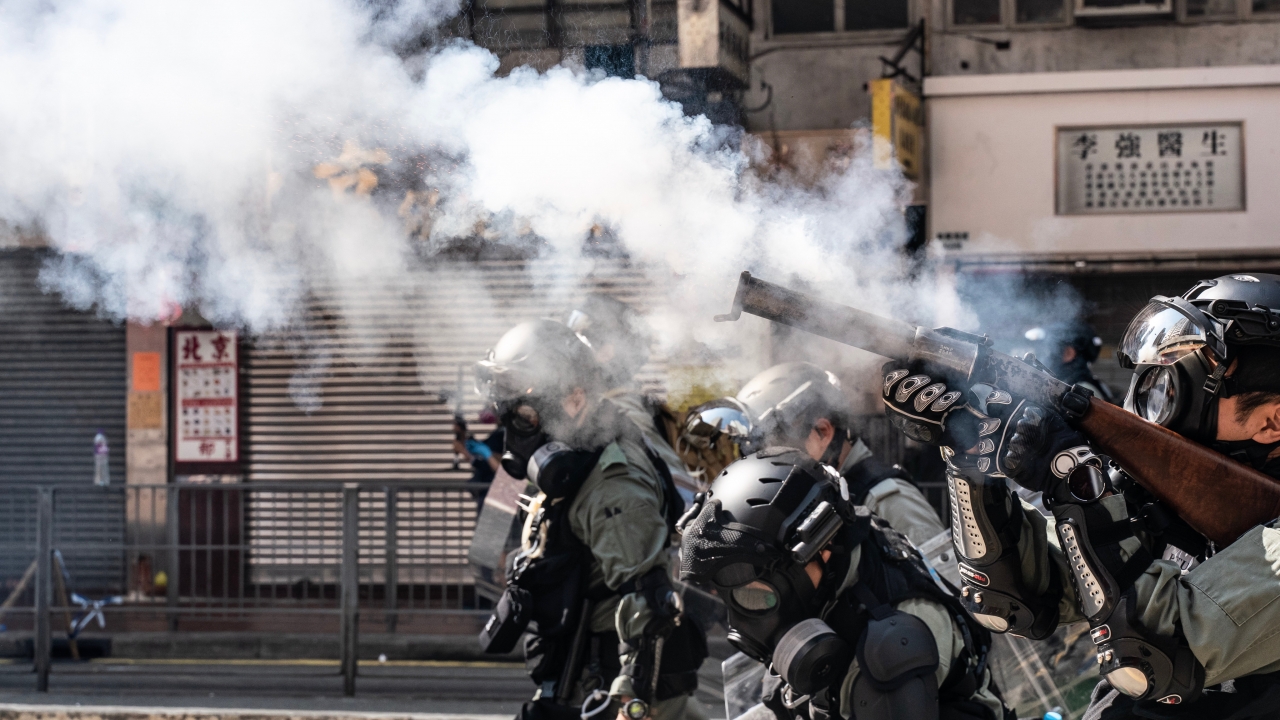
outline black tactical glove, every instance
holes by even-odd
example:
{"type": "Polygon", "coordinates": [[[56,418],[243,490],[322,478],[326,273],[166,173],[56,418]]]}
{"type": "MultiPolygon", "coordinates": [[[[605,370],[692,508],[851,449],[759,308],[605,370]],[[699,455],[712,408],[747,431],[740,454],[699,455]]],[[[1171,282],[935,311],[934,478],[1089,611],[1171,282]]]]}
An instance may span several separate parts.
{"type": "Polygon", "coordinates": [[[1078,466],[1087,462],[1103,469],[1102,461],[1092,451],[1083,435],[1069,426],[1063,417],[1055,411],[1035,405],[1026,405],[1012,428],[1013,432],[1000,459],[1000,468],[1004,474],[1025,488],[1052,496],[1057,486],[1078,466]]]}
{"type": "Polygon", "coordinates": [[[891,362],[883,366],[883,399],[889,421],[909,438],[927,444],[938,446],[948,444],[946,425],[947,417],[964,405],[962,391],[947,388],[946,384],[921,373],[915,372],[899,363],[891,362]]]}

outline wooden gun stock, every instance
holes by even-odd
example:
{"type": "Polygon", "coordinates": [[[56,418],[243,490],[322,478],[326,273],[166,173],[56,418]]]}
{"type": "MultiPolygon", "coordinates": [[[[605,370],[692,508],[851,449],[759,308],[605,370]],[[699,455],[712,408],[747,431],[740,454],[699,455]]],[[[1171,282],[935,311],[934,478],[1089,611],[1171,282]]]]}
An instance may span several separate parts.
{"type": "Polygon", "coordinates": [[[1170,507],[1192,527],[1222,548],[1254,526],[1280,517],[1280,482],[1264,474],[1177,434],[1094,397],[1078,426],[1100,452],[1110,456],[1137,482],[1170,507]]]}

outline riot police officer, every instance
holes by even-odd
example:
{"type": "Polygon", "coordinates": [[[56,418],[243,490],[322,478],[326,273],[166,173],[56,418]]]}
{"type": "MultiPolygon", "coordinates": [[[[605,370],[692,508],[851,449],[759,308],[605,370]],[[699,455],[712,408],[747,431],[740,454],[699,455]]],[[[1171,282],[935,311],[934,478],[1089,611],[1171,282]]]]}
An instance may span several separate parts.
{"type": "Polygon", "coordinates": [[[514,477],[531,481],[539,490],[528,506],[521,547],[509,566],[507,587],[480,639],[487,652],[508,652],[528,626],[525,652],[538,693],[522,710],[524,720],[566,718],[611,713],[624,701],[632,701],[630,711],[659,720],[703,716],[692,696],[698,667],[706,656],[705,639],[694,623],[680,623],[679,602],[671,587],[667,549],[673,525],[682,507],[660,460],[647,449],[639,431],[618,408],[603,397],[606,375],[587,345],[567,326],[543,319],[518,325],[505,334],[476,368],[477,387],[492,402],[506,435],[501,465],[514,477]]]}
{"type": "Polygon", "coordinates": [[[687,502],[699,487],[679,455],[671,446],[665,426],[669,416],[661,400],[643,395],[635,380],[635,374],[649,361],[652,336],[648,322],[635,308],[611,295],[596,292],[587,294],[566,317],[566,325],[580,336],[592,349],[603,370],[605,397],[624,412],[643,433],[650,450],[663,460],[676,483],[677,490],[687,502]]]}
{"type": "MultiPolygon", "coordinates": [[[[1276,717],[1280,703],[1280,602],[1280,581],[1275,573],[1280,521],[1254,528],[1225,548],[1216,548],[1163,503],[1132,482],[1121,468],[1096,454],[1064,418],[1051,409],[1030,406],[997,387],[952,390],[909,368],[888,366],[885,377],[885,404],[904,431],[946,437],[957,544],[968,609],[988,628],[1043,638],[1058,622],[1089,621],[1102,676],[1087,718],[1174,717],[1240,720],[1276,717]],[[1003,483],[1005,475],[1028,489],[1043,492],[1056,519],[1056,546],[1048,540],[1040,515],[1016,504],[1003,483]],[[926,394],[954,399],[946,408],[918,401],[926,394]]],[[[1180,297],[1155,297],[1132,321],[1117,351],[1123,364],[1136,370],[1125,400],[1126,409],[1280,480],[1280,313],[1280,275],[1240,273],[1198,283],[1180,297]]]]}
{"type": "Polygon", "coordinates": [[[865,506],[918,546],[944,531],[937,514],[903,468],[878,460],[853,428],[853,410],[837,376],[809,362],[789,362],[772,366],[747,382],[735,398],[716,400],[694,409],[688,418],[686,433],[707,434],[712,428],[737,437],[747,451],[777,444],[804,449],[810,457],[838,469],[847,482],[853,503],[865,506]]]}
{"type": "Polygon", "coordinates": [[[1091,325],[1079,318],[1069,322],[1047,324],[1030,328],[1024,334],[1024,338],[1030,345],[1038,360],[1057,378],[1070,385],[1079,385],[1108,402],[1115,403],[1115,397],[1110,387],[1093,373],[1092,364],[1099,356],[1103,342],[1091,325]]]}
{"type": "Polygon", "coordinates": [[[768,665],[763,703],[779,720],[845,718],[858,720],[1011,718],[994,686],[986,658],[991,636],[965,613],[957,598],[934,581],[913,545],[862,506],[853,504],[848,480],[796,448],[775,447],[761,450],[729,466],[682,520],[681,579],[714,588],[727,604],[730,642],[742,652],[768,665]]]}

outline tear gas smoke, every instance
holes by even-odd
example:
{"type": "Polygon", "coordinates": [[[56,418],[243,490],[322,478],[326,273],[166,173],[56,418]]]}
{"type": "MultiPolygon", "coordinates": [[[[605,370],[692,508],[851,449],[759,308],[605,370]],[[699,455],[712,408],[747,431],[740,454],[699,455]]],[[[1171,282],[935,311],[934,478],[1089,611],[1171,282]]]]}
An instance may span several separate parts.
{"type": "MultiPolygon", "coordinates": [[[[591,269],[582,242],[593,226],[607,228],[633,261],[646,266],[667,291],[652,316],[668,349],[683,343],[741,353],[747,328],[714,326],[711,315],[726,310],[737,273],[745,267],[780,282],[798,282],[860,307],[928,322],[934,317],[933,295],[909,280],[898,249],[907,236],[900,209],[907,186],[899,174],[873,170],[865,153],[856,153],[816,188],[762,178],[750,171],[747,156],[725,132],[663,100],[656,84],[557,68],[541,74],[525,67],[499,78],[495,56],[462,40],[442,40],[407,61],[393,51],[455,13],[455,2],[359,4],[352,0],[287,0],[198,3],[139,0],[18,0],[0,12],[0,219],[14,236],[40,234],[62,254],[44,268],[41,281],[71,304],[110,316],[150,321],[191,306],[216,324],[260,331],[293,326],[309,291],[334,287],[338,298],[372,286],[396,288],[418,262],[479,228],[493,243],[541,246],[533,271],[552,267],[560,296],[591,269]],[[412,193],[381,200],[362,194],[372,169],[401,179],[412,193]]],[[[304,373],[295,379],[302,404],[314,379],[304,373]]],[[[321,375],[331,358],[304,349],[321,375]]]]}

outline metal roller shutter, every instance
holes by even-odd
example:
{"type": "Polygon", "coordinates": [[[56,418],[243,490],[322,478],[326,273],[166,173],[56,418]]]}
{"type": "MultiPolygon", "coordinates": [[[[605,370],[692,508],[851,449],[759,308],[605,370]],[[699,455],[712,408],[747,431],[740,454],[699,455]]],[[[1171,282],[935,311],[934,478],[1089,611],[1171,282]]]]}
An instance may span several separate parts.
{"type": "MultiPolygon", "coordinates": [[[[473,391],[472,366],[505,331],[518,322],[562,313],[581,289],[567,276],[549,275],[540,268],[535,279],[524,262],[439,263],[417,271],[405,283],[315,293],[301,328],[254,337],[244,347],[244,428],[247,481],[259,481],[465,481],[471,474],[468,466],[453,470],[452,435],[453,400],[461,387],[462,412],[481,439],[493,428],[475,422],[482,405],[473,391]]],[[[446,547],[445,556],[433,556],[432,567],[449,566],[448,579],[466,579],[466,558],[476,507],[467,492],[431,508],[434,530],[445,528],[447,537],[431,537],[432,548],[446,547]]],[[[641,308],[650,305],[658,287],[640,272],[617,261],[599,261],[588,281],[641,308]]],[[[249,507],[249,536],[266,538],[271,532],[268,509],[249,507]]],[[[655,359],[639,375],[643,386],[658,389],[666,367],[655,359]]],[[[250,562],[261,567],[277,563],[267,547],[255,546],[250,562]]],[[[401,537],[401,552],[409,556],[428,537],[401,537]]],[[[405,515],[402,529],[416,521],[405,515]]],[[[403,503],[402,514],[413,507],[403,503]]]]}
{"type": "MultiPolygon", "coordinates": [[[[91,486],[94,478],[93,439],[99,430],[105,434],[111,449],[110,466],[112,485],[125,484],[126,366],[126,335],[124,326],[66,306],[58,296],[40,291],[38,273],[49,251],[17,250],[0,253],[0,395],[0,481],[13,484],[91,486]]],[[[55,511],[58,530],[54,545],[91,537],[96,541],[122,542],[124,530],[124,496],[115,489],[60,498],[55,511]]],[[[120,557],[67,552],[65,557],[78,589],[122,590],[124,569],[120,557]]],[[[0,517],[34,518],[35,492],[7,495],[0,517]]],[[[34,522],[0,522],[2,542],[34,542],[34,522]]],[[[20,576],[31,558],[4,557],[0,576],[20,576]]]]}
{"type": "MultiPolygon", "coordinates": [[[[464,416],[473,422],[481,407],[472,389],[471,365],[508,329],[518,322],[562,313],[577,292],[543,276],[536,285],[522,262],[448,263],[418,272],[409,285],[377,287],[337,293],[316,293],[301,330],[257,336],[245,349],[245,429],[248,480],[278,481],[301,480],[388,481],[433,479],[466,480],[469,470],[452,470],[452,397],[461,385],[464,416]]],[[[650,304],[656,289],[640,272],[613,261],[597,265],[591,280],[641,308],[650,304]]],[[[665,367],[657,358],[641,372],[641,383],[659,389],[665,367]]],[[[486,426],[476,426],[477,434],[491,429],[486,426]]]]}

